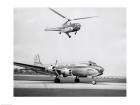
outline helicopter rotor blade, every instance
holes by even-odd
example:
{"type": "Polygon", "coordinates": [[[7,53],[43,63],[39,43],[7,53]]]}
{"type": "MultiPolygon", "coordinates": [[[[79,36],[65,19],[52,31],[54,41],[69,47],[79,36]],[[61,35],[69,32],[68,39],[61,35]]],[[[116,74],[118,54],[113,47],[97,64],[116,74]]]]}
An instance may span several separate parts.
{"type": "Polygon", "coordinates": [[[74,20],[86,19],[98,17],[99,16],[92,16],[94,17],[89,17],[79,18],[71,19],[74,20]]]}
{"type": "Polygon", "coordinates": [[[64,18],[68,20],[71,20],[67,18],[53,9],[52,8],[48,8],[55,13],[63,18],[64,18]]]}
{"type": "Polygon", "coordinates": [[[63,25],[67,24],[70,20],[71,21],[69,18],[63,25]]]}

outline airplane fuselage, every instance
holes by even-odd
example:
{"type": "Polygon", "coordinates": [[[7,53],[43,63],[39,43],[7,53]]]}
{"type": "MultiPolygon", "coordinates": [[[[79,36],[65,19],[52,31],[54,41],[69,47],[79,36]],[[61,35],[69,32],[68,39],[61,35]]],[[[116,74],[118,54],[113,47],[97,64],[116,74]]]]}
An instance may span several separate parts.
{"type": "Polygon", "coordinates": [[[97,71],[92,68],[87,67],[83,68],[77,68],[79,67],[75,68],[69,68],[72,70],[72,74],[76,76],[82,77],[93,76],[97,75],[98,73],[98,71],[97,71]]]}
{"type": "MultiPolygon", "coordinates": [[[[103,74],[103,68],[97,65],[95,66],[88,66],[86,65],[82,66],[71,65],[67,66],[60,66],[56,67],[57,71],[60,75],[63,74],[63,76],[67,77],[68,76],[73,76],[84,77],[91,76],[95,77],[103,74]]],[[[48,70],[50,73],[56,75],[56,72],[54,71],[50,71],[48,70]]]]}

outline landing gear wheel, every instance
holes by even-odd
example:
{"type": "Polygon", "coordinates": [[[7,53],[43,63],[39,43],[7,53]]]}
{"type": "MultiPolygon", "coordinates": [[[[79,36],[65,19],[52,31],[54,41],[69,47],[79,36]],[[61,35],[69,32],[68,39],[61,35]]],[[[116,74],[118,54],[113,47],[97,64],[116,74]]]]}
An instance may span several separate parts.
{"type": "Polygon", "coordinates": [[[55,78],[54,82],[56,83],[60,83],[60,79],[59,78],[55,78]]]}
{"type": "Polygon", "coordinates": [[[71,38],[71,36],[68,37],[71,38]]]}
{"type": "Polygon", "coordinates": [[[96,81],[92,81],[92,84],[95,85],[96,83],[96,81]]]}
{"type": "Polygon", "coordinates": [[[75,83],[79,83],[80,82],[79,78],[75,78],[75,83]]]}

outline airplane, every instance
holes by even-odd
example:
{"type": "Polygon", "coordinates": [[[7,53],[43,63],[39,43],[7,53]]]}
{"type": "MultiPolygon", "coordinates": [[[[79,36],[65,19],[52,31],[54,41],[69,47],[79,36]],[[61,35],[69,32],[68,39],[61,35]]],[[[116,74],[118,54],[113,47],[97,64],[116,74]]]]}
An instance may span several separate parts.
{"type": "MultiPolygon", "coordinates": [[[[47,66],[42,64],[38,55],[37,55],[34,62],[34,65],[27,64],[16,62],[14,62],[14,65],[26,68],[29,68],[25,70],[29,70],[28,69],[35,71],[37,73],[45,74],[48,75],[48,74],[51,75],[55,75],[55,77],[54,82],[56,83],[60,83],[60,77],[66,77],[70,76],[75,77],[75,83],[79,83],[80,81],[79,77],[83,77],[85,78],[91,76],[93,78],[98,76],[103,75],[104,69],[104,68],[91,61],[84,62],[78,63],[71,63],[69,64],[57,65],[57,62],[58,64],[57,59],[54,65],[47,66]]],[[[96,83],[95,79],[93,82],[92,80],[92,84],[96,84],[96,83]]]]}
{"type": "Polygon", "coordinates": [[[77,31],[79,31],[81,27],[81,24],[79,23],[71,23],[71,21],[76,20],[85,19],[99,17],[97,16],[88,17],[78,18],[72,19],[68,18],[54,10],[55,9],[49,8],[49,9],[58,15],[67,20],[66,21],[66,22],[63,23],[61,27],[51,28],[47,28],[43,30],[48,31],[59,31],[59,34],[64,33],[70,38],[71,38],[71,35],[68,33],[75,32],[75,36],[77,33],[77,31]]]}

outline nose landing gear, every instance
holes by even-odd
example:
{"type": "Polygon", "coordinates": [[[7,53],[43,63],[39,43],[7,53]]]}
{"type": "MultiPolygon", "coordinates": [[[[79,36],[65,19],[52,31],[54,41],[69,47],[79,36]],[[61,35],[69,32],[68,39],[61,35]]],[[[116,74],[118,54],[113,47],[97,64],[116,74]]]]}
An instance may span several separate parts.
{"type": "Polygon", "coordinates": [[[96,83],[96,81],[92,81],[92,84],[95,85],[96,83]]]}

